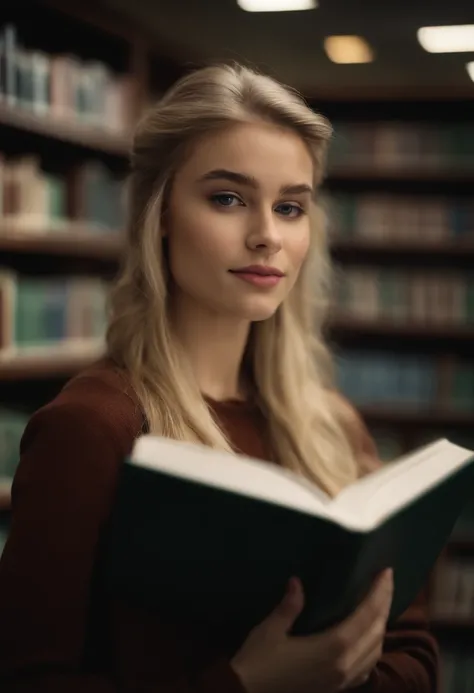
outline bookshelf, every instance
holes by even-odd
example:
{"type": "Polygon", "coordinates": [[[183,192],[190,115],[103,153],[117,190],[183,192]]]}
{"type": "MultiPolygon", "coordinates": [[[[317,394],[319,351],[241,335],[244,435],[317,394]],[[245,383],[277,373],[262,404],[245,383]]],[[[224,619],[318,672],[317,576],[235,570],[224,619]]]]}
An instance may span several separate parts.
{"type": "MultiPolygon", "coordinates": [[[[65,3],[54,0],[21,0],[3,10],[0,25],[0,259],[0,444],[4,457],[6,444],[15,447],[30,413],[52,398],[65,381],[103,354],[103,330],[105,326],[105,299],[109,280],[115,275],[121,258],[124,226],[123,180],[127,173],[131,132],[136,119],[149,100],[163,91],[182,73],[181,63],[161,55],[153,39],[149,39],[115,11],[102,9],[90,1],[65,3]],[[10,309],[15,296],[15,313],[10,309]]],[[[0,482],[0,515],[9,515],[10,484],[0,482]]],[[[0,460],[0,479],[5,468],[11,469],[15,459],[8,448],[5,459],[0,460]]]]}
{"type": "Polygon", "coordinates": [[[418,168],[413,169],[395,168],[388,170],[379,170],[366,166],[359,167],[355,164],[345,166],[341,165],[336,167],[332,170],[327,178],[327,182],[332,183],[342,182],[385,183],[401,182],[414,184],[419,183],[423,184],[427,183],[456,184],[471,185],[474,181],[474,172],[458,170],[449,170],[443,171],[418,168]]]}
{"type": "MultiPolygon", "coordinates": [[[[474,207],[470,194],[474,178],[474,129],[466,124],[465,115],[472,107],[472,98],[400,94],[395,101],[375,96],[315,99],[314,107],[329,117],[335,126],[334,144],[323,189],[323,201],[328,211],[332,256],[336,267],[334,305],[325,330],[336,355],[336,366],[341,387],[357,405],[377,444],[383,460],[388,460],[441,436],[474,447],[474,207]]],[[[472,677],[472,654],[466,648],[474,631],[474,497],[452,534],[433,575],[428,591],[431,627],[441,646],[442,690],[451,693],[458,688],[459,677],[472,677]]]]}
{"type": "Polygon", "coordinates": [[[458,264],[471,266],[474,261],[474,239],[446,240],[420,239],[419,237],[408,240],[395,239],[388,244],[384,239],[346,238],[336,238],[332,244],[332,255],[337,260],[349,260],[354,263],[366,262],[370,260],[385,264],[392,263],[397,260],[414,264],[421,261],[426,262],[446,263],[447,259],[458,264]]]}
{"type": "Polygon", "coordinates": [[[0,358],[0,382],[17,382],[23,380],[32,380],[39,381],[53,377],[68,377],[86,366],[103,354],[103,345],[101,340],[95,339],[74,340],[70,339],[66,343],[55,346],[49,345],[43,348],[29,349],[0,358]]]}
{"type": "Polygon", "coordinates": [[[359,405],[359,410],[364,419],[373,425],[378,424],[407,428],[433,428],[437,429],[454,428],[471,431],[474,424],[474,412],[455,411],[447,408],[438,408],[403,405],[379,405],[359,405]]]}
{"type": "Polygon", "coordinates": [[[411,321],[402,321],[394,322],[386,318],[374,319],[353,318],[349,315],[340,317],[336,316],[329,320],[328,325],[331,335],[337,335],[339,340],[348,339],[354,336],[365,338],[388,338],[399,341],[422,342],[431,342],[437,347],[444,346],[448,343],[467,343],[470,347],[474,342],[474,325],[444,324],[422,324],[411,321]],[[439,344],[442,339],[443,345],[439,344]]]}
{"type": "Polygon", "coordinates": [[[81,257],[92,260],[97,259],[109,262],[118,262],[122,249],[122,240],[118,232],[112,236],[99,235],[86,226],[70,228],[66,226],[60,231],[52,231],[47,228],[38,228],[34,231],[20,233],[0,223],[0,253],[14,253],[18,255],[53,255],[57,257],[81,257]]]}
{"type": "Polygon", "coordinates": [[[58,117],[50,119],[42,115],[28,112],[21,108],[0,103],[0,127],[14,131],[20,136],[25,133],[78,146],[87,150],[109,154],[122,158],[126,156],[129,149],[129,141],[126,135],[114,134],[103,128],[68,121],[58,117]]]}

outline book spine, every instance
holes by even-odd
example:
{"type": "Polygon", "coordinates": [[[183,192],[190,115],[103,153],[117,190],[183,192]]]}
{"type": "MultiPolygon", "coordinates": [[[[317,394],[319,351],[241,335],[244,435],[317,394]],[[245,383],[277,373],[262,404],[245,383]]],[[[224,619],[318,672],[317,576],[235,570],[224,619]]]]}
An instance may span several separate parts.
{"type": "Polygon", "coordinates": [[[100,162],[92,160],[85,162],[65,174],[58,175],[42,169],[42,163],[37,155],[28,155],[18,158],[6,158],[0,151],[0,233],[44,233],[71,228],[78,224],[92,231],[120,232],[124,222],[125,211],[122,199],[122,181],[106,166],[100,162]]]}
{"type": "Polygon", "coordinates": [[[128,75],[114,73],[105,63],[98,61],[86,61],[74,54],[52,55],[36,48],[26,50],[19,41],[17,27],[11,23],[4,26],[0,33],[0,100],[8,106],[29,110],[40,116],[50,116],[118,134],[128,135],[132,120],[136,120],[136,114],[132,109],[133,83],[128,75]]]}
{"type": "Polygon", "coordinates": [[[348,267],[338,272],[339,291],[334,297],[338,299],[334,310],[342,316],[346,315],[366,321],[389,320],[408,325],[461,326],[474,322],[474,281],[469,271],[460,270],[455,276],[452,272],[442,271],[421,271],[367,267],[348,267]]]}
{"type": "Polygon", "coordinates": [[[349,123],[335,120],[333,124],[334,128],[336,146],[331,148],[328,162],[330,173],[340,168],[356,166],[389,173],[393,171],[452,171],[453,167],[460,172],[472,171],[474,167],[474,129],[470,123],[440,124],[431,125],[409,121],[376,123],[370,122],[349,123]]]}
{"type": "Polygon", "coordinates": [[[81,278],[49,279],[21,276],[13,273],[1,272],[0,277],[0,357],[24,353],[32,349],[62,344],[71,346],[72,352],[74,345],[100,345],[104,337],[106,322],[106,299],[108,287],[105,282],[90,278],[81,278]]]}

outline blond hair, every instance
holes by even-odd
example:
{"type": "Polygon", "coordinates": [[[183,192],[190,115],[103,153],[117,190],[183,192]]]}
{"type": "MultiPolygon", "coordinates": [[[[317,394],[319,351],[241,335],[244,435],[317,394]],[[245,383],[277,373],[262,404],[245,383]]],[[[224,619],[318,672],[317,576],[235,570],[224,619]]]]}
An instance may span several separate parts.
{"type": "MultiPolygon", "coordinates": [[[[133,142],[128,190],[128,208],[127,245],[122,268],[111,296],[111,314],[107,337],[108,355],[128,372],[147,420],[150,432],[180,440],[194,441],[217,448],[230,450],[230,445],[200,391],[184,354],[172,333],[169,320],[168,271],[160,227],[162,215],[174,174],[185,157],[191,142],[200,134],[227,127],[231,124],[260,120],[286,127],[300,136],[308,148],[314,163],[314,184],[319,186],[323,174],[327,143],[331,135],[331,127],[327,120],[310,109],[295,91],[245,66],[224,64],[199,69],[178,81],[153,108],[146,113],[137,126],[133,142]]],[[[266,320],[253,323],[244,359],[251,375],[256,400],[268,420],[270,441],[276,460],[285,467],[304,474],[333,495],[357,477],[357,462],[340,416],[338,399],[333,396],[331,357],[323,341],[321,328],[326,310],[329,269],[327,242],[323,215],[314,202],[311,249],[295,286],[273,316],[266,320]]]]}

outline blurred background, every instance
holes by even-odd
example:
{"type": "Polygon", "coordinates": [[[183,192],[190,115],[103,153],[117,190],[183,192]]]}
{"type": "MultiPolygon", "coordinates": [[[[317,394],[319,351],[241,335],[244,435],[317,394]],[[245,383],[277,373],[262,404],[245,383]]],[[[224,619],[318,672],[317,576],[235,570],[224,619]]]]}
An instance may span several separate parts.
{"type": "MultiPolygon", "coordinates": [[[[474,7],[471,0],[412,0],[406,6],[395,0],[81,0],[1,1],[0,16],[0,510],[4,537],[8,529],[10,484],[18,459],[18,443],[29,414],[55,395],[67,379],[101,354],[108,282],[114,277],[120,259],[124,215],[122,189],[131,129],[141,111],[187,70],[212,60],[232,58],[253,64],[302,91],[310,105],[330,118],[335,128],[322,198],[329,215],[331,250],[335,265],[333,307],[325,328],[335,352],[339,386],[357,406],[377,442],[382,460],[388,460],[441,436],[474,448],[474,55],[474,7]]],[[[443,693],[473,693],[474,683],[474,499],[459,522],[433,576],[430,592],[431,622],[443,649],[443,693]]]]}

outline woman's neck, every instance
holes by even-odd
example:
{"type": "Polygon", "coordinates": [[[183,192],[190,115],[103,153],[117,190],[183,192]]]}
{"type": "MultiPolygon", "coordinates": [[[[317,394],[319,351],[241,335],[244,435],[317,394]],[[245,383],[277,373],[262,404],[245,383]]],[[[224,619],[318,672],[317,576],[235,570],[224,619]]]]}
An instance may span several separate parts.
{"type": "Polygon", "coordinates": [[[174,330],[188,357],[201,392],[213,400],[220,401],[230,399],[244,399],[246,394],[244,385],[241,378],[241,365],[249,334],[250,322],[220,315],[207,310],[195,304],[191,306],[177,301],[174,306],[174,330]]]}

